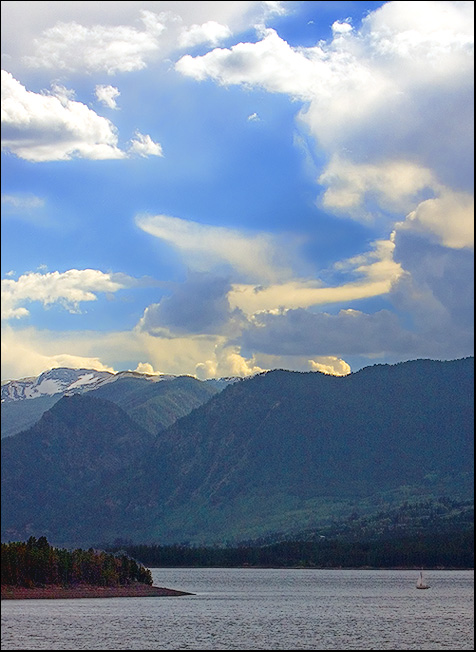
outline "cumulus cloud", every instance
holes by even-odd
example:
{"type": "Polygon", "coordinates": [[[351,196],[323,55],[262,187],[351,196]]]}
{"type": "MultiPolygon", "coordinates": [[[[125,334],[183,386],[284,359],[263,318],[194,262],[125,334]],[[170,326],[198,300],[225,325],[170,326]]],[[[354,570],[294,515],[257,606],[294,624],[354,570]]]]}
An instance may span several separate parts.
{"type": "Polygon", "coordinates": [[[364,20],[363,32],[375,34],[379,37],[374,43],[375,50],[384,53],[395,53],[412,59],[418,53],[424,57],[424,61],[419,63],[414,61],[415,65],[423,65],[436,54],[446,54],[452,50],[466,51],[473,43],[473,36],[471,32],[471,25],[474,19],[474,7],[471,2],[454,2],[450,0],[432,2],[405,0],[401,2],[390,2],[371,13],[364,20]]]}
{"type": "Polygon", "coordinates": [[[99,71],[111,75],[141,70],[160,58],[164,59],[176,51],[202,43],[215,45],[235,31],[239,31],[264,22],[268,16],[286,13],[285,3],[244,1],[222,3],[212,2],[144,2],[120,3],[112,13],[109,5],[101,3],[64,3],[60,6],[57,2],[45,1],[39,6],[33,2],[23,2],[21,7],[9,2],[2,6],[2,17],[9,28],[2,33],[2,51],[15,60],[22,58],[23,64],[31,68],[42,68],[91,74],[99,71]]]}
{"type": "Polygon", "coordinates": [[[146,363],[140,362],[134,371],[138,373],[150,375],[161,375],[160,372],[155,371],[153,367],[150,363],[146,363]]]}
{"type": "Polygon", "coordinates": [[[200,363],[196,364],[195,374],[198,378],[203,380],[211,378],[236,377],[245,377],[266,371],[257,365],[254,357],[247,358],[242,355],[238,346],[221,346],[217,345],[212,358],[200,363]]]}
{"type": "MultiPolygon", "coordinates": [[[[287,250],[274,236],[205,225],[164,215],[137,217],[137,226],[174,247],[195,274],[158,303],[148,307],[136,331],[115,341],[134,354],[135,364],[171,371],[178,369],[206,377],[218,375],[244,375],[274,366],[344,373],[348,366],[342,355],[460,356],[471,351],[472,279],[473,86],[472,27],[472,2],[389,2],[367,16],[358,30],[347,20],[333,23],[331,39],[310,48],[291,47],[276,31],[260,26],[257,43],[239,43],[228,49],[216,48],[202,57],[183,56],[175,69],[197,80],[213,79],[220,84],[241,84],[291,96],[302,105],[297,124],[300,139],[319,149],[319,159],[327,161],[315,180],[322,190],[317,201],[326,212],[379,226],[371,250],[336,263],[324,272],[326,280],[296,278],[292,268],[294,242],[287,250]],[[359,300],[383,295],[405,314],[406,330],[391,312],[340,311],[337,315],[316,312],[319,305],[359,300]],[[211,270],[215,275],[199,279],[197,273],[211,270]]],[[[236,27],[253,4],[279,13],[282,3],[212,3],[182,3],[181,17],[142,12],[142,28],[63,20],[36,40],[30,64],[115,73],[140,70],[159,55],[208,40],[213,46],[232,31],[233,11],[236,27]],[[65,50],[77,44],[74,62],[65,50]]],[[[50,94],[30,94],[14,79],[8,81],[11,124],[3,131],[13,144],[9,151],[30,160],[59,160],[77,155],[92,158],[124,158],[113,125],[79,103],[66,89],[56,86],[50,94]]],[[[127,155],[163,155],[160,145],[137,131],[127,155]]],[[[10,317],[26,315],[30,297],[6,288],[10,317]]],[[[71,309],[78,309],[66,290],[55,295],[71,309]]],[[[97,355],[82,342],[75,350],[80,355],[97,355]]],[[[94,295],[99,291],[94,284],[87,291],[94,295]]]]}
{"type": "Polygon", "coordinates": [[[322,356],[318,358],[309,360],[310,369],[312,370],[330,375],[345,376],[351,373],[351,366],[343,360],[334,356],[322,356]]]}
{"type": "Polygon", "coordinates": [[[117,88],[110,85],[96,85],[95,90],[96,96],[99,101],[106,106],[111,109],[117,109],[116,97],[120,96],[120,92],[117,88]]]}
{"type": "Polygon", "coordinates": [[[436,184],[431,171],[412,162],[403,160],[388,161],[378,164],[357,164],[335,155],[319,178],[319,183],[326,188],[322,196],[322,205],[337,214],[365,221],[373,220],[382,213],[375,210],[377,205],[384,211],[400,214],[408,212],[425,190],[431,193],[436,184]]]}
{"type": "Polygon", "coordinates": [[[398,223],[396,228],[414,230],[428,235],[446,247],[457,249],[474,247],[474,197],[467,192],[456,192],[449,189],[443,189],[440,196],[421,202],[414,211],[410,212],[405,222],[398,223]]]}
{"type": "Polygon", "coordinates": [[[332,24],[333,37],[312,47],[291,47],[275,30],[262,28],[257,43],[239,43],[230,48],[216,48],[202,56],[184,56],[176,64],[177,71],[198,81],[210,78],[219,84],[261,88],[273,93],[285,93],[302,104],[297,123],[300,133],[295,142],[304,142],[326,160],[316,179],[321,189],[316,202],[328,213],[360,221],[369,228],[388,234],[369,252],[336,263],[332,271],[358,275],[356,281],[336,282],[334,288],[317,280],[287,278],[280,283],[256,285],[234,283],[229,303],[247,314],[252,324],[240,341],[248,351],[299,355],[328,355],[385,353],[434,356],[472,354],[467,317],[474,301],[463,288],[472,287],[470,264],[474,239],[473,168],[474,2],[423,2],[388,2],[367,15],[358,31],[346,20],[332,24]],[[303,309],[326,303],[383,295],[398,308],[404,307],[407,323],[412,323],[416,334],[404,329],[389,310],[370,315],[345,311],[337,315],[315,314],[303,309]]]}
{"type": "Polygon", "coordinates": [[[49,94],[40,94],[29,91],[8,72],[2,70],[2,100],[1,104],[2,136],[2,147],[24,159],[37,162],[42,161],[67,160],[75,156],[91,159],[123,159],[125,155],[117,146],[118,139],[115,127],[109,120],[98,115],[82,103],[72,100],[64,88],[57,87],[49,94]]]}
{"type": "MultiPolygon", "coordinates": [[[[418,181],[430,170],[439,183],[445,183],[457,173],[469,183],[469,176],[465,168],[472,155],[471,140],[473,117],[472,103],[473,69],[473,22],[474,2],[413,2],[389,2],[367,16],[360,32],[346,28],[347,22],[335,24],[334,39],[309,48],[293,48],[272,29],[263,30],[262,39],[255,43],[240,43],[228,49],[215,49],[202,56],[184,56],[175,64],[178,71],[199,80],[210,78],[224,85],[236,84],[259,86],[271,92],[285,93],[306,103],[300,115],[301,124],[327,153],[331,162],[329,174],[334,176],[337,156],[341,166],[340,181],[350,187],[347,200],[354,207],[356,200],[364,198],[366,187],[375,188],[377,168],[384,166],[383,180],[387,190],[389,174],[396,179],[393,200],[398,199],[399,189],[404,197],[408,195],[409,171],[421,166],[418,181]],[[344,164],[354,179],[345,180],[344,164]],[[398,176],[401,172],[403,177],[401,188],[398,176]],[[454,115],[459,115],[455,125],[454,115]]],[[[325,170],[320,182],[325,184],[327,179],[325,170]]],[[[342,197],[337,207],[342,207],[342,197]]]]}
{"type": "Polygon", "coordinates": [[[144,135],[139,132],[136,132],[136,137],[131,140],[131,144],[128,152],[142,157],[155,156],[163,157],[163,153],[161,145],[153,141],[149,135],[144,135]]]}
{"type": "Polygon", "coordinates": [[[394,359],[407,359],[411,357],[431,357],[449,359],[471,355],[473,351],[474,314],[473,309],[474,287],[474,256],[469,248],[449,248],[431,241],[420,233],[410,230],[398,230],[395,235],[394,255],[396,263],[406,270],[404,274],[399,275],[387,296],[395,308],[406,318],[402,321],[391,310],[381,310],[372,314],[357,310],[341,310],[338,314],[318,313],[301,308],[263,310],[249,316],[248,324],[236,341],[247,351],[252,352],[260,364],[263,355],[274,356],[273,361],[284,356],[326,356],[347,357],[356,355],[372,359],[376,357],[390,357],[394,359]]]}
{"type": "Polygon", "coordinates": [[[266,11],[267,9],[267,14],[272,15],[285,15],[288,11],[286,4],[288,3],[274,0],[266,0],[261,4],[265,5],[266,11]]]}
{"type": "Polygon", "coordinates": [[[275,30],[266,28],[264,38],[256,43],[240,43],[229,49],[216,49],[202,56],[194,57],[187,54],[176,63],[175,68],[181,73],[199,80],[210,77],[225,85],[231,84],[260,85],[273,92],[285,92],[301,97],[309,97],[309,80],[314,71],[311,60],[297,52],[278,36],[275,30]]]}
{"type": "Polygon", "coordinates": [[[325,373],[330,375],[341,376],[351,373],[351,367],[344,359],[334,356],[315,356],[311,359],[305,355],[292,355],[270,354],[261,352],[256,350],[253,354],[252,358],[255,364],[265,370],[279,368],[302,372],[316,372],[325,373]]]}
{"type": "Polygon", "coordinates": [[[180,47],[188,47],[197,45],[201,43],[209,43],[212,45],[216,45],[223,40],[231,36],[231,32],[228,26],[220,24],[215,21],[208,21],[200,25],[196,24],[190,26],[184,29],[180,35],[179,40],[180,47]]]}
{"type": "Polygon", "coordinates": [[[32,301],[38,301],[45,307],[55,303],[61,305],[70,312],[78,312],[80,302],[97,301],[97,293],[114,293],[124,288],[133,286],[137,281],[123,274],[112,274],[90,269],[80,270],[72,269],[62,273],[58,272],[41,273],[31,272],[20,276],[17,280],[9,279],[3,279],[1,284],[2,298],[2,319],[13,319],[25,317],[30,313],[24,305],[32,301]]]}
{"type": "Polygon", "coordinates": [[[149,11],[142,11],[141,16],[144,26],[143,30],[125,25],[96,25],[88,26],[73,22],[59,22],[45,31],[35,42],[35,54],[24,58],[29,66],[59,70],[95,72],[104,71],[110,74],[140,70],[144,68],[148,59],[159,50],[158,38],[165,29],[165,25],[161,22],[159,16],[149,11]]]}
{"type": "Polygon", "coordinates": [[[346,19],[345,21],[335,21],[332,25],[332,30],[334,34],[346,34],[352,31],[352,26],[350,23],[350,19],[346,19]]]}
{"type": "Polygon", "coordinates": [[[138,215],[135,223],[144,231],[166,242],[175,248],[186,258],[188,266],[197,271],[209,271],[213,266],[231,268],[246,278],[265,280],[275,280],[280,277],[291,275],[291,269],[285,265],[296,245],[289,239],[287,243],[288,254],[284,246],[280,244],[276,236],[264,233],[249,234],[233,229],[203,224],[165,215],[138,215]]]}
{"type": "MultiPolygon", "coordinates": [[[[36,162],[68,160],[76,157],[96,160],[109,159],[122,159],[130,155],[138,155],[142,157],[163,155],[161,145],[153,141],[150,136],[136,132],[136,137],[132,140],[127,154],[118,147],[118,131],[111,121],[98,115],[84,104],[73,99],[74,93],[59,85],[54,85],[50,93],[36,93],[29,91],[8,72],[2,70],[2,100],[1,104],[2,136],[2,148],[26,160],[36,162]]],[[[111,108],[116,108],[114,99],[120,92],[112,86],[97,86],[96,91],[97,97],[111,108]]]]}

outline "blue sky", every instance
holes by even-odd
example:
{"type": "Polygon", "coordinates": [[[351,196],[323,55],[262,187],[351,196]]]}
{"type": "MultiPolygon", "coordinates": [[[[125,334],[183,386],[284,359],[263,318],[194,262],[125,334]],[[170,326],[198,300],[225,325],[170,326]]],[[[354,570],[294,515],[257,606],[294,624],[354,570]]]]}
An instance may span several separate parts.
{"type": "Polygon", "coordinates": [[[344,374],[372,364],[420,358],[449,359],[473,355],[473,60],[474,2],[216,2],[2,2],[2,379],[21,378],[58,366],[194,375],[200,378],[248,374],[276,368],[344,374]]]}

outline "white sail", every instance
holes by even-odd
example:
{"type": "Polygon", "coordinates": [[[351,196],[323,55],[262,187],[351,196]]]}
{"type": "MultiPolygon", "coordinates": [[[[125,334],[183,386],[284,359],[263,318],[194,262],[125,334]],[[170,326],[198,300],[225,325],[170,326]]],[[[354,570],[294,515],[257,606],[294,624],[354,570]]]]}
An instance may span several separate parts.
{"type": "Polygon", "coordinates": [[[430,585],[426,583],[423,576],[423,572],[421,571],[416,584],[416,588],[419,589],[426,589],[431,588],[428,586],[430,585]]]}

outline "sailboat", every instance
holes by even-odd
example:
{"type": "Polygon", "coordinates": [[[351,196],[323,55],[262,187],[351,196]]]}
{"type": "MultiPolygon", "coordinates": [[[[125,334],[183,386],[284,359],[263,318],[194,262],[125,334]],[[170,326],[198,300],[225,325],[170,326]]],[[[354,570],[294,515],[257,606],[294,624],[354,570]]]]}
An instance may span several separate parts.
{"type": "Polygon", "coordinates": [[[417,589],[426,589],[430,588],[430,585],[425,582],[422,571],[420,571],[420,574],[417,581],[416,586],[417,589]]]}

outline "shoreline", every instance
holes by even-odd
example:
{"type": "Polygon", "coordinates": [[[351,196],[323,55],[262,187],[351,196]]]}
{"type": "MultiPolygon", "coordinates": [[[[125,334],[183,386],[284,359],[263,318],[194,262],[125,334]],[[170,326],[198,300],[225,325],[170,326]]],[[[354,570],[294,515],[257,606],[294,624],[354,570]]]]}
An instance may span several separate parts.
{"type": "Polygon", "coordinates": [[[71,599],[90,598],[165,597],[174,597],[194,594],[162,587],[136,584],[137,585],[107,587],[88,585],[82,585],[73,586],[59,586],[55,585],[44,587],[38,587],[30,588],[14,586],[1,586],[1,600],[44,599],[71,599]]]}

